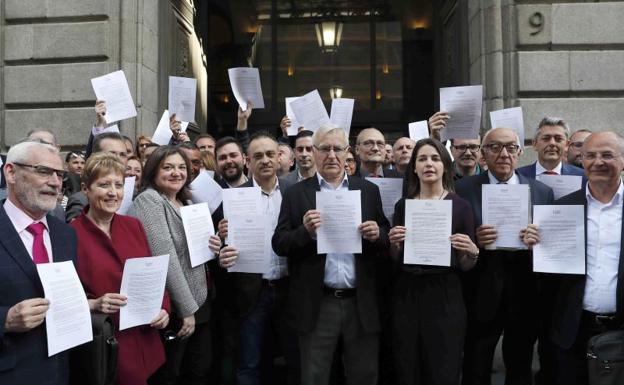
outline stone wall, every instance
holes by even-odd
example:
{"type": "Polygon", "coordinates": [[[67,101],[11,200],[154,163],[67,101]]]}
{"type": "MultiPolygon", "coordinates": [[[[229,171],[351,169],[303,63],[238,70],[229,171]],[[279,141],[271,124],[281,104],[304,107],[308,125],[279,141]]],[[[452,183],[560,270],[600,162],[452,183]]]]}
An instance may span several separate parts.
{"type": "MultiPolygon", "coordinates": [[[[469,0],[470,80],[472,84],[483,84],[486,88],[484,106],[484,129],[490,128],[489,111],[506,107],[523,106],[526,138],[531,138],[538,122],[545,115],[560,116],[569,122],[572,130],[584,128],[594,130],[615,129],[624,133],[624,22],[624,2],[542,2],[538,4],[530,0],[469,0]]],[[[525,162],[529,162],[534,154],[529,154],[525,162]]]]}
{"type": "MultiPolygon", "coordinates": [[[[0,143],[4,149],[22,139],[29,130],[42,128],[49,129],[56,133],[63,147],[80,147],[85,143],[94,120],[93,106],[96,99],[89,79],[120,69],[124,70],[138,113],[136,118],[119,122],[120,130],[131,137],[141,133],[152,133],[167,102],[167,75],[177,75],[176,69],[162,57],[176,56],[170,45],[164,46],[164,34],[172,35],[177,20],[188,28],[188,20],[180,16],[181,3],[191,10],[191,24],[187,45],[191,47],[190,59],[194,65],[184,76],[193,76],[196,72],[200,78],[198,94],[205,93],[205,60],[201,60],[201,48],[192,30],[192,0],[164,1],[144,0],[3,0],[0,9],[0,130],[0,143]]],[[[206,116],[205,104],[198,103],[198,126],[205,126],[206,116]]]]}

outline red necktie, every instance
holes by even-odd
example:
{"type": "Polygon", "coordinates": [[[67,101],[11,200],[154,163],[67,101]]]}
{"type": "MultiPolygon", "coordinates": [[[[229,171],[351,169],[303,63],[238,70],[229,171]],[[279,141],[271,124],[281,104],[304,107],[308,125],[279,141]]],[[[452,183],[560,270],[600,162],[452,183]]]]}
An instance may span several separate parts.
{"type": "Polygon", "coordinates": [[[36,264],[49,262],[48,254],[44,242],[44,235],[45,225],[39,221],[38,223],[34,223],[28,226],[27,230],[34,236],[32,249],[33,261],[36,264]]]}
{"type": "Polygon", "coordinates": [[[543,174],[546,175],[559,175],[554,171],[544,171],[543,174]]]}

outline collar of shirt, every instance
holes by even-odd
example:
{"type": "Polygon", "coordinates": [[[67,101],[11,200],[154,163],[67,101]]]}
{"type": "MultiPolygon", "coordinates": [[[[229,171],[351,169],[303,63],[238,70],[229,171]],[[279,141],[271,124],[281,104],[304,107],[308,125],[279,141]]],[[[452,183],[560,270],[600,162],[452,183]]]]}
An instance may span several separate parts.
{"type": "Polygon", "coordinates": [[[520,184],[519,178],[518,177],[514,171],[514,173],[510,179],[504,182],[500,182],[492,173],[488,171],[488,176],[490,184],[507,184],[511,185],[520,184]]]}
{"type": "Polygon", "coordinates": [[[30,225],[35,222],[39,222],[44,223],[46,230],[50,231],[47,223],[47,219],[45,215],[41,218],[34,220],[24,212],[12,203],[10,199],[6,199],[4,206],[5,211],[7,215],[11,221],[18,234],[24,231],[30,225]]]}
{"type": "MultiPolygon", "coordinates": [[[[275,192],[279,190],[279,178],[276,177],[276,181],[275,185],[271,191],[269,192],[265,192],[265,191],[261,189],[262,194],[269,196],[273,195],[275,192]]],[[[253,177],[253,182],[254,186],[256,186],[260,187],[260,185],[253,177]]]]}
{"type": "Polygon", "coordinates": [[[624,192],[624,186],[621,180],[618,189],[613,197],[609,203],[604,204],[592,196],[589,186],[589,183],[587,183],[586,188],[586,197],[588,204],[596,204],[602,206],[619,205],[622,201],[622,196],[624,192]]]}
{"type": "Polygon", "coordinates": [[[348,188],[348,176],[346,172],[344,172],[344,176],[342,181],[340,185],[336,188],[333,187],[333,185],[329,183],[317,172],[317,176],[319,184],[322,190],[323,188],[335,190],[342,188],[348,188]]]}
{"type": "Polygon", "coordinates": [[[545,169],[540,163],[538,160],[536,163],[536,170],[535,175],[541,175],[545,173],[547,171],[551,171],[556,173],[557,175],[561,175],[562,166],[562,162],[559,162],[559,163],[554,169],[550,170],[545,169]]]}

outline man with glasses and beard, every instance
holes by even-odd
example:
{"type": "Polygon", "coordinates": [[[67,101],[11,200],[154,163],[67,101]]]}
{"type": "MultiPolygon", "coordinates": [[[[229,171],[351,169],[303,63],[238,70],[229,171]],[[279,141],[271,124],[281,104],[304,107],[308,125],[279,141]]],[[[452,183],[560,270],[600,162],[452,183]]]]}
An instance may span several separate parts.
{"type": "Polygon", "coordinates": [[[480,139],[451,139],[451,153],[454,159],[453,164],[454,174],[453,176],[455,181],[467,176],[478,175],[482,172],[479,163],[481,157],[480,148],[480,139]]]}
{"type": "Polygon", "coordinates": [[[586,129],[580,129],[571,134],[566,150],[565,158],[567,163],[578,167],[583,169],[582,156],[581,150],[585,140],[592,132],[586,129]]]}

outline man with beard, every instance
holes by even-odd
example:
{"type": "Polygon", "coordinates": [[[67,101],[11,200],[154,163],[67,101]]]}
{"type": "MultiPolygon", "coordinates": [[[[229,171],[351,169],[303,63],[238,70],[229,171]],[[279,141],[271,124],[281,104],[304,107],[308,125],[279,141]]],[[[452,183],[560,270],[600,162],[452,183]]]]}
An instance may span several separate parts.
{"type": "Polygon", "coordinates": [[[243,156],[243,149],[240,143],[235,138],[228,136],[218,140],[215,146],[215,150],[217,165],[217,172],[220,177],[218,181],[223,188],[231,188],[240,186],[247,181],[247,177],[244,174],[244,164],[245,160],[243,156]]]}
{"type": "Polygon", "coordinates": [[[316,172],[316,168],[313,156],[313,145],[312,138],[313,132],[308,130],[302,130],[297,135],[295,139],[295,156],[297,165],[297,169],[290,172],[285,178],[287,180],[293,183],[295,183],[313,176],[316,172]]]}
{"type": "Polygon", "coordinates": [[[538,155],[538,161],[530,165],[519,168],[518,173],[529,178],[535,179],[539,175],[574,175],[583,176],[584,172],[581,168],[564,163],[563,158],[569,135],[569,129],[567,124],[562,118],[544,117],[540,122],[533,141],[533,146],[538,155]]]}
{"type": "Polygon", "coordinates": [[[407,137],[402,137],[397,139],[392,147],[393,157],[395,164],[395,170],[403,174],[404,174],[410,161],[415,144],[413,140],[407,137]]]}
{"type": "Polygon", "coordinates": [[[454,175],[453,175],[455,182],[465,176],[478,175],[482,172],[479,163],[481,157],[480,146],[480,139],[451,139],[451,153],[454,159],[453,163],[454,175]]]}
{"type": "Polygon", "coordinates": [[[585,140],[592,132],[589,130],[581,129],[574,132],[570,137],[566,150],[566,155],[567,163],[578,167],[583,168],[582,160],[581,155],[581,151],[583,144],[585,140]]]}

